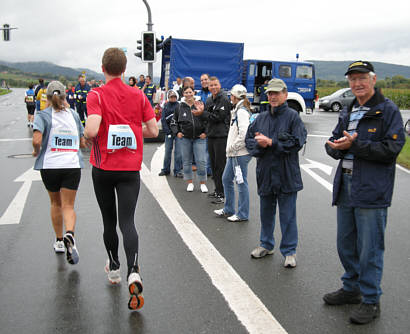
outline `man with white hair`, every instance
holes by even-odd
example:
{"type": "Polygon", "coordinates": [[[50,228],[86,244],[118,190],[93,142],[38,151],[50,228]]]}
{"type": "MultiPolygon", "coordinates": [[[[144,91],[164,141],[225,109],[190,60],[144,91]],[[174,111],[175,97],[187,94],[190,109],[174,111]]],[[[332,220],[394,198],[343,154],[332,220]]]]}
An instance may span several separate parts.
{"type": "Polygon", "coordinates": [[[384,238],[387,216],[387,209],[391,204],[394,180],[396,158],[405,143],[402,118],[399,109],[393,102],[386,98],[375,88],[376,78],[373,65],[367,61],[356,61],[349,65],[346,75],[351,89],[356,98],[351,105],[342,109],[337,126],[325,146],[328,155],[340,161],[335,175],[333,189],[333,205],[337,205],[337,246],[339,257],[345,271],[341,278],[343,285],[341,289],[323,296],[323,300],[330,305],[361,304],[350,315],[351,322],[359,324],[369,323],[380,315],[380,307],[379,300],[382,293],[380,286],[383,270],[384,238]]]}

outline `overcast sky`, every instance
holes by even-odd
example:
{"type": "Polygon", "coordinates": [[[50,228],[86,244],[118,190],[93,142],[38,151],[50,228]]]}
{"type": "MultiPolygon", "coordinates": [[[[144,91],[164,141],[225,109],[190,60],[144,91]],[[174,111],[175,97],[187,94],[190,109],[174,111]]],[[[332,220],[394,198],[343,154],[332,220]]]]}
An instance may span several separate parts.
{"type": "MultiPolygon", "coordinates": [[[[377,1],[373,0],[318,1],[236,0],[180,1],[148,0],[152,12],[153,30],[160,36],[179,38],[213,40],[245,43],[244,58],[279,60],[294,60],[297,52],[302,60],[371,60],[410,66],[410,0],[377,1]]],[[[147,66],[133,55],[141,32],[147,29],[148,15],[143,0],[84,0],[80,1],[40,0],[33,1],[19,0],[1,0],[0,11],[0,25],[7,23],[19,29],[11,31],[11,42],[0,41],[0,60],[13,61],[48,61],[56,64],[75,68],[84,67],[100,72],[101,57],[106,48],[114,46],[127,48],[128,65],[126,75],[137,75],[147,72],[147,66]]],[[[159,75],[160,61],[154,64],[154,75],[159,75]]]]}

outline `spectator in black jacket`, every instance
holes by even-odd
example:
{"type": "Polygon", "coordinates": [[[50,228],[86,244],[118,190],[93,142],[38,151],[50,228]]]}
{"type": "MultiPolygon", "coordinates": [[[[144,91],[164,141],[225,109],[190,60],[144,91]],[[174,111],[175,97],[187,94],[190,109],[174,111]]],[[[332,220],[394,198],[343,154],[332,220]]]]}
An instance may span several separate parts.
{"type": "Polygon", "coordinates": [[[208,88],[212,95],[207,100],[205,105],[204,116],[207,120],[208,125],[207,126],[208,148],[211,166],[215,187],[215,191],[207,196],[214,198],[212,203],[216,204],[220,204],[224,203],[224,190],[222,182],[222,176],[226,162],[226,146],[230,123],[230,118],[231,104],[225,92],[221,91],[221,86],[217,77],[213,76],[210,78],[208,88]]]}
{"type": "Polygon", "coordinates": [[[191,193],[194,189],[192,166],[193,153],[195,155],[197,166],[197,176],[200,182],[200,186],[201,192],[205,193],[208,192],[206,184],[207,177],[206,170],[206,120],[203,114],[204,104],[200,101],[195,101],[194,96],[195,93],[192,87],[184,87],[184,101],[180,103],[179,107],[175,112],[171,124],[172,133],[182,140],[182,152],[184,175],[184,179],[188,182],[187,191],[191,193]]]}
{"type": "Polygon", "coordinates": [[[178,93],[173,90],[169,90],[167,94],[167,102],[164,107],[162,112],[161,117],[162,128],[165,134],[165,151],[163,167],[159,175],[160,176],[170,175],[171,163],[172,151],[174,147],[174,177],[183,177],[182,169],[183,167],[182,162],[181,143],[181,139],[177,137],[172,133],[171,126],[171,122],[175,112],[179,108],[178,97],[178,93]]]}

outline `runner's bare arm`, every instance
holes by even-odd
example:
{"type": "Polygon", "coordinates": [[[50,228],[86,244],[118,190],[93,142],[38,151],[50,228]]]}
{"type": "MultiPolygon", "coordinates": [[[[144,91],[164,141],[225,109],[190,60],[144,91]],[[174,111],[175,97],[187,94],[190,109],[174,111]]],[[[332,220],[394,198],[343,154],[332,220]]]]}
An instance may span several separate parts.
{"type": "Polygon", "coordinates": [[[43,137],[41,132],[36,130],[33,134],[32,144],[33,146],[33,150],[32,154],[35,158],[39,154],[42,141],[42,137],[43,137]]]}
{"type": "Polygon", "coordinates": [[[156,120],[157,119],[153,118],[146,122],[145,121],[145,126],[143,126],[143,137],[146,138],[154,138],[158,136],[159,131],[156,120]]]}
{"type": "Polygon", "coordinates": [[[84,131],[84,135],[85,139],[91,139],[97,136],[101,122],[102,118],[100,115],[94,114],[88,116],[86,124],[84,131]]]}

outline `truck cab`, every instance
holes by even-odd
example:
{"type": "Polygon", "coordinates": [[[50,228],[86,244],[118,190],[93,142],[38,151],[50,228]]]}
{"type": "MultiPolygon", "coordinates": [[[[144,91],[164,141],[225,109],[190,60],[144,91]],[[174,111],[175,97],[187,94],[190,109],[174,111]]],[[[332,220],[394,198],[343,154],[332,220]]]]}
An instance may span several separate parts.
{"type": "Polygon", "coordinates": [[[244,60],[244,68],[242,74],[242,82],[249,92],[248,97],[254,106],[259,106],[259,95],[258,88],[264,84],[265,80],[269,80],[272,78],[278,78],[283,80],[286,84],[288,88],[288,103],[290,107],[300,112],[312,111],[314,106],[315,90],[316,85],[314,65],[308,62],[292,62],[278,61],[258,60],[252,59],[250,60],[244,60]]]}

